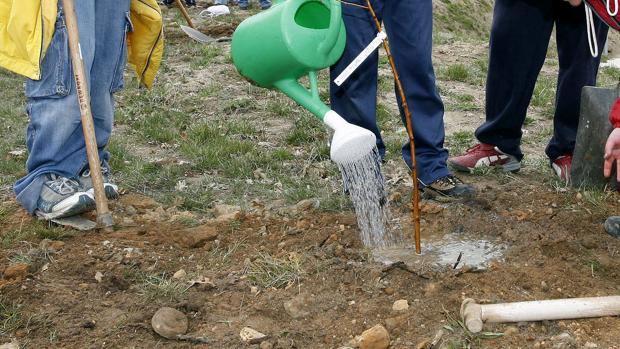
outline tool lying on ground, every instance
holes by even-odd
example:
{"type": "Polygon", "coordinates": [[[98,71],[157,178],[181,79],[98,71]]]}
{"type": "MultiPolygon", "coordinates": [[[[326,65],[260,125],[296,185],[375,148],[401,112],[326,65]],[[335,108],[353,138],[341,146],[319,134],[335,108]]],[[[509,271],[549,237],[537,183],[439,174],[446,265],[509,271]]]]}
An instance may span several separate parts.
{"type": "Polygon", "coordinates": [[[463,322],[469,331],[476,333],[482,331],[484,322],[496,323],[521,322],[586,318],[612,316],[620,316],[620,296],[610,296],[606,297],[599,297],[564,299],[495,304],[477,305],[473,299],[465,299],[462,304],[460,312],[463,322]]]}
{"type": "Polygon", "coordinates": [[[316,72],[332,65],[341,57],[345,46],[346,34],[341,15],[340,1],[328,0],[329,7],[317,0],[289,0],[285,2],[279,1],[270,9],[248,18],[239,25],[233,35],[232,42],[232,56],[233,62],[240,74],[262,87],[278,89],[301,105],[334,130],[330,153],[332,160],[339,164],[354,162],[371,153],[376,146],[376,136],[368,130],[349,123],[327,106],[320,100],[316,72]],[[298,80],[308,75],[310,90],[301,85],[298,80]]]}
{"type": "Polygon", "coordinates": [[[186,8],[182,3],[181,0],[175,0],[175,4],[179,9],[189,26],[180,25],[180,28],[191,38],[199,42],[204,43],[208,43],[216,41],[227,41],[228,38],[215,39],[197,30],[186,8]]]}
{"type": "MultiPolygon", "coordinates": [[[[63,0],[63,4],[68,35],[69,46],[75,81],[81,114],[81,121],[85,140],[87,156],[93,185],[97,214],[97,223],[98,227],[108,231],[112,230],[113,220],[104,191],[104,183],[100,163],[90,103],[90,95],[88,87],[88,82],[85,75],[79,39],[78,25],[73,0],[63,0]]],[[[83,226],[93,226],[87,224],[87,222],[81,222],[83,226]]],[[[72,217],[72,220],[81,220],[80,217],[72,217]]],[[[55,221],[60,224],[64,221],[61,219],[55,221]]],[[[86,218],[81,219],[88,221],[86,218]]]]}

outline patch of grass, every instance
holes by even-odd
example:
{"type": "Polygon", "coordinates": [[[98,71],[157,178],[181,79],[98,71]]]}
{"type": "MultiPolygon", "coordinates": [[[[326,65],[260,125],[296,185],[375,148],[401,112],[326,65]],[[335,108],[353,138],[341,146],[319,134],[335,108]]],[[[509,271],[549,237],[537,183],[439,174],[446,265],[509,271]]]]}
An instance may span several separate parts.
{"type": "Polygon", "coordinates": [[[223,51],[221,47],[216,45],[195,45],[201,48],[199,52],[193,56],[194,60],[191,63],[191,67],[194,69],[204,68],[211,64],[215,59],[223,54],[223,51]]]}
{"type": "Polygon", "coordinates": [[[378,125],[382,127],[392,120],[393,120],[393,116],[388,109],[386,105],[380,102],[377,105],[376,117],[378,125]]]}
{"type": "Polygon", "coordinates": [[[23,305],[14,300],[11,300],[5,297],[0,297],[0,337],[6,337],[10,336],[18,329],[23,325],[24,321],[24,317],[22,313],[23,305]]]}
{"type": "Polygon", "coordinates": [[[277,98],[279,99],[270,100],[267,105],[267,110],[271,113],[279,117],[290,117],[294,114],[294,110],[290,103],[283,99],[277,98]]]}
{"type": "Polygon", "coordinates": [[[556,82],[554,78],[540,74],[535,86],[531,101],[531,106],[537,107],[542,109],[541,114],[548,118],[552,118],[555,106],[556,82]]]}
{"type": "Polygon", "coordinates": [[[72,235],[71,231],[57,227],[51,227],[48,223],[40,221],[30,221],[16,229],[9,230],[5,232],[0,237],[0,246],[4,248],[12,248],[18,243],[24,241],[32,242],[43,239],[58,240],[65,238],[72,235]]]}
{"type": "Polygon", "coordinates": [[[474,144],[475,138],[472,132],[468,131],[456,131],[451,135],[447,136],[445,141],[446,145],[449,149],[451,154],[455,155],[463,153],[466,149],[474,144]]]}
{"type": "Polygon", "coordinates": [[[314,118],[310,117],[306,115],[302,115],[302,116],[295,120],[294,128],[291,133],[287,136],[286,140],[289,145],[298,146],[314,142],[318,139],[324,139],[325,135],[325,131],[319,121],[314,118]]]}
{"type": "Polygon", "coordinates": [[[458,94],[454,96],[455,101],[454,105],[450,106],[452,110],[463,111],[475,111],[480,110],[482,106],[478,104],[474,96],[467,94],[458,94]]]}
{"type": "MultiPolygon", "coordinates": [[[[232,257],[239,251],[246,246],[244,240],[236,240],[224,245],[220,243],[215,245],[206,255],[200,263],[203,264],[209,269],[219,268],[227,266],[232,261],[232,257]]],[[[236,230],[233,226],[230,230],[236,230]]]]}
{"type": "Polygon", "coordinates": [[[226,114],[242,113],[246,113],[257,109],[256,103],[253,99],[247,98],[238,98],[240,99],[235,99],[226,103],[221,111],[226,114]]]}
{"type": "Polygon", "coordinates": [[[294,255],[290,255],[283,259],[272,257],[271,255],[260,253],[257,257],[247,268],[248,279],[255,284],[264,288],[285,288],[300,282],[303,272],[301,266],[302,262],[299,256],[294,255]]]}
{"type": "Polygon", "coordinates": [[[468,68],[463,64],[458,63],[449,66],[446,68],[439,70],[439,75],[441,79],[451,81],[465,82],[469,79],[470,75],[468,68]]]}
{"type": "Polygon", "coordinates": [[[173,279],[164,273],[158,274],[147,274],[139,273],[139,278],[140,280],[138,293],[142,296],[149,300],[161,300],[178,301],[187,290],[187,285],[183,283],[173,279]]]}

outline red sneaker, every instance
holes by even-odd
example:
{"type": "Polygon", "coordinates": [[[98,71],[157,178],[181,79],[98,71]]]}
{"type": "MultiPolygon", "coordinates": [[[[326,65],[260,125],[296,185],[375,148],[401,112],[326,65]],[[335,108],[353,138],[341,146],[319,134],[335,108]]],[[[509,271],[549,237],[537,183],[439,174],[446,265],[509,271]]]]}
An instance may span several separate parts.
{"type": "Polygon", "coordinates": [[[467,172],[472,172],[474,168],[489,166],[494,166],[501,165],[506,172],[518,172],[520,169],[520,161],[514,156],[502,152],[495,146],[490,144],[480,143],[470,148],[462,155],[448,159],[448,163],[458,171],[467,172]]]}
{"type": "Polygon", "coordinates": [[[559,178],[563,180],[568,182],[570,179],[570,174],[572,163],[572,154],[567,154],[557,158],[552,161],[551,166],[554,171],[559,178]]]}

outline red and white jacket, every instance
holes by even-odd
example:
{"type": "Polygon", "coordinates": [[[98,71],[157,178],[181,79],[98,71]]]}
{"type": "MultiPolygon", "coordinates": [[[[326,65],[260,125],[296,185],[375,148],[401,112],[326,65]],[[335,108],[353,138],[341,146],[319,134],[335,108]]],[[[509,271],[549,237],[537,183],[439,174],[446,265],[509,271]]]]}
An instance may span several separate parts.
{"type": "Polygon", "coordinates": [[[615,103],[611,110],[609,118],[610,121],[614,127],[615,128],[620,128],[620,97],[615,103]]]}

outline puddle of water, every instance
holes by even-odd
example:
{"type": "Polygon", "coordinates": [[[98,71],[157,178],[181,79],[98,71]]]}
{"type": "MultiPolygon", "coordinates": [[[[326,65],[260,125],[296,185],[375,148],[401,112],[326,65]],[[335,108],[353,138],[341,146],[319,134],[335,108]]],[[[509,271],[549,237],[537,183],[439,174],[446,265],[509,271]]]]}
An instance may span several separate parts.
{"type": "Polygon", "coordinates": [[[498,261],[502,261],[507,246],[499,242],[493,242],[488,240],[469,238],[461,235],[449,234],[438,240],[422,242],[422,255],[416,255],[414,246],[376,250],[373,253],[376,261],[389,265],[398,262],[403,262],[408,265],[425,264],[429,264],[441,269],[448,267],[459,269],[467,266],[475,270],[482,270],[487,268],[490,261],[494,260],[498,261]]]}

